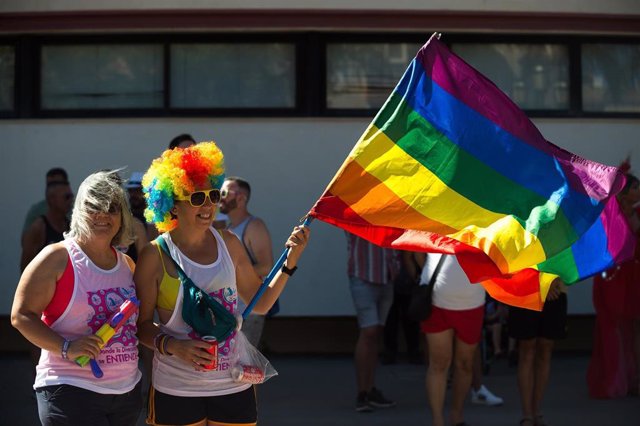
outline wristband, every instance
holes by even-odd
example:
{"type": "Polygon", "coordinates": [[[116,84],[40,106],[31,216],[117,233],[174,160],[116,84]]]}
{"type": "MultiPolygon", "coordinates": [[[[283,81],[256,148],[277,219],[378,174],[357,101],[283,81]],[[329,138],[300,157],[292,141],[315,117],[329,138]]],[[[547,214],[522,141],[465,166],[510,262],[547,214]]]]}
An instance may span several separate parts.
{"type": "Polygon", "coordinates": [[[292,276],[298,268],[297,266],[296,266],[292,268],[288,268],[287,266],[283,265],[281,269],[282,273],[289,275],[287,276],[292,276]]]}
{"type": "Polygon", "coordinates": [[[61,355],[64,360],[68,360],[68,350],[71,342],[69,340],[65,339],[63,343],[61,351],[61,355]]]}

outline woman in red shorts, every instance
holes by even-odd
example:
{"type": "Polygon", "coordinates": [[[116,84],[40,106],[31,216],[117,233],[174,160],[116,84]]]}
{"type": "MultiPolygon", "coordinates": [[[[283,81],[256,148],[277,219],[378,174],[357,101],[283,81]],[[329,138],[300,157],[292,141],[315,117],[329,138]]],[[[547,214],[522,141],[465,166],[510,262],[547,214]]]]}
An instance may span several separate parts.
{"type": "Polygon", "coordinates": [[[445,426],[444,405],[448,372],[453,358],[454,368],[450,420],[453,425],[462,426],[466,424],[463,418],[463,408],[465,399],[471,384],[474,353],[480,340],[484,315],[485,289],[480,285],[470,283],[455,257],[448,255],[428,254],[421,278],[421,283],[428,283],[439,261],[443,261],[434,283],[432,312],[429,318],[421,323],[421,329],[426,335],[429,354],[429,364],[426,380],[427,393],[434,426],[445,426]]]}

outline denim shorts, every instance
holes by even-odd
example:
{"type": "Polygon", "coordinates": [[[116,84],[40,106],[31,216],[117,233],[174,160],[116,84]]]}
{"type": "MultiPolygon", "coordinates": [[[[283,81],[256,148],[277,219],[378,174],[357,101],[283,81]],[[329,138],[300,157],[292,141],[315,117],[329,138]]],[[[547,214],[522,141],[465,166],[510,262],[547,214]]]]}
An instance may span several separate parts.
{"type": "Polygon", "coordinates": [[[36,388],[36,395],[40,420],[43,426],[81,425],[104,426],[135,426],[142,410],[141,385],[139,382],[132,391],[122,394],[103,394],[70,385],[55,385],[36,388]]]}
{"type": "Polygon", "coordinates": [[[355,277],[349,276],[351,293],[358,320],[359,327],[362,328],[370,327],[379,325],[384,326],[393,301],[393,285],[389,284],[377,284],[368,282],[355,277]]]}

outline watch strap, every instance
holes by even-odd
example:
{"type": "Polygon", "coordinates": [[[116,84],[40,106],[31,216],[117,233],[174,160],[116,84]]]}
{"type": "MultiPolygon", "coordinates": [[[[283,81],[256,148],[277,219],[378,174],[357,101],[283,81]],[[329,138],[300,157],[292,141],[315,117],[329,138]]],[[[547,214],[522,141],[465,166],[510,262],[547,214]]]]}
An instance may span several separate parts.
{"type": "Polygon", "coordinates": [[[297,266],[293,267],[294,268],[289,268],[285,265],[283,265],[281,269],[282,272],[287,275],[292,276],[298,268],[297,266]]]}

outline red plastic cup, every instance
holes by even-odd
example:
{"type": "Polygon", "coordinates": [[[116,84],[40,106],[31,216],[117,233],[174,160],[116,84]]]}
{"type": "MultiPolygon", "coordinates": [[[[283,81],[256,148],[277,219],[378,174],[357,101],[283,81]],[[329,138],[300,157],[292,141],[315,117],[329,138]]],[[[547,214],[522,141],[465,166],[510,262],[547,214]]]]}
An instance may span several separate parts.
{"type": "Polygon", "coordinates": [[[218,344],[217,339],[213,336],[202,336],[201,339],[203,341],[210,344],[210,346],[207,350],[207,352],[213,355],[214,358],[209,364],[201,366],[207,370],[212,370],[217,368],[218,364],[218,344]]]}

